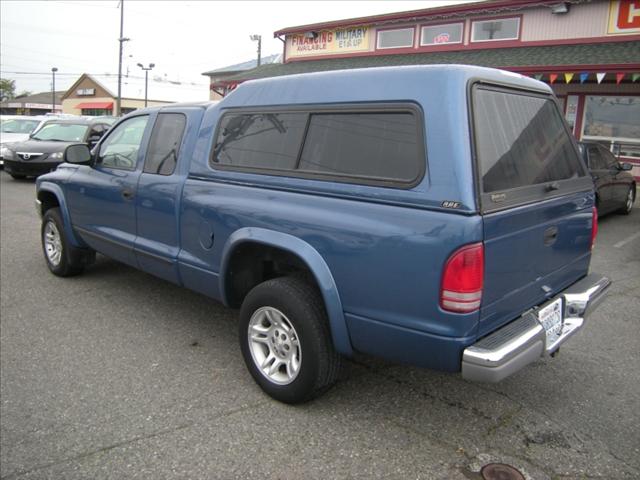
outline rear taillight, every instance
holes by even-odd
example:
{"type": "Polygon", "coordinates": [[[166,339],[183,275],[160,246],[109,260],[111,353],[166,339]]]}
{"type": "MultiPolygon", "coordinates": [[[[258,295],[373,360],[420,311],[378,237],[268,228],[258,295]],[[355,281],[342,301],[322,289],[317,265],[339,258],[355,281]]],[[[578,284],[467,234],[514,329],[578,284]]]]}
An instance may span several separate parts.
{"type": "Polygon", "coordinates": [[[454,252],[447,260],[443,274],[440,295],[440,305],[443,310],[460,313],[469,313],[479,309],[482,298],[484,267],[484,248],[482,242],[462,247],[454,252]]]}
{"type": "Polygon", "coordinates": [[[598,229],[598,216],[597,209],[594,205],[592,212],[592,221],[591,242],[591,249],[593,249],[597,235],[598,229]]]}

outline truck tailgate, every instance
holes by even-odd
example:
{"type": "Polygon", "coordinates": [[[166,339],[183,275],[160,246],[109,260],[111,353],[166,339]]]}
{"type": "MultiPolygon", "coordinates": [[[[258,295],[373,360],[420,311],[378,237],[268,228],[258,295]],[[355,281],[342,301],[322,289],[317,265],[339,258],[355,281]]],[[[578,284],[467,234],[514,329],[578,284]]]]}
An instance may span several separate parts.
{"type": "Polygon", "coordinates": [[[485,242],[485,279],[479,331],[479,337],[517,317],[527,309],[542,302],[585,275],[589,267],[592,223],[592,210],[588,191],[490,214],[483,216],[485,242]]]}

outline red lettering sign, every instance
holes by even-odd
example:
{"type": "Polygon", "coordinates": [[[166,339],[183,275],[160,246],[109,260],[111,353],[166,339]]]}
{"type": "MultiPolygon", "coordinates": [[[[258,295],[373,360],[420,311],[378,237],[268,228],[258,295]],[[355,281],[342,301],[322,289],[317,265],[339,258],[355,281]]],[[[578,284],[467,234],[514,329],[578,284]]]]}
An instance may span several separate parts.
{"type": "Polygon", "coordinates": [[[616,24],[618,29],[640,28],[640,0],[620,0],[620,2],[616,24]]]}

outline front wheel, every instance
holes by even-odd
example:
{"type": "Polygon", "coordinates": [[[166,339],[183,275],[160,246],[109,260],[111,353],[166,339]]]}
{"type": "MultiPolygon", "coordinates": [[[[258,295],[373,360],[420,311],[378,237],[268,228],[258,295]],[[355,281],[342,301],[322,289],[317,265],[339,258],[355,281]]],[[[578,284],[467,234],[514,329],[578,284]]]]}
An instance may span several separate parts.
{"type": "Polygon", "coordinates": [[[627,194],[624,207],[620,208],[620,212],[627,215],[631,213],[635,199],[635,194],[636,190],[634,185],[631,185],[627,194]]]}
{"type": "Polygon", "coordinates": [[[64,227],[59,208],[50,208],[43,216],[41,231],[41,235],[43,251],[47,265],[51,272],[58,276],[65,277],[79,274],[83,271],[85,263],[83,260],[84,252],[80,249],[72,246],[65,235],[64,227]]]}
{"type": "Polygon", "coordinates": [[[239,334],[242,354],[246,365],[254,379],[265,392],[276,400],[292,404],[305,402],[325,392],[336,382],[341,360],[333,345],[323,301],[316,288],[301,278],[295,277],[282,277],[266,281],[253,288],[244,300],[240,315],[239,334]]]}

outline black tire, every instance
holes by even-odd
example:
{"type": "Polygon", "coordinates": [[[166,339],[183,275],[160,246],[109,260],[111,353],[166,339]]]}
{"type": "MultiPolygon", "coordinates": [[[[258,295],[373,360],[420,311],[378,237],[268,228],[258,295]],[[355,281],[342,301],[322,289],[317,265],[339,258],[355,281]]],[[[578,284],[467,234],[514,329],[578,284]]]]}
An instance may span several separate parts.
{"type": "Polygon", "coordinates": [[[17,180],[21,180],[26,178],[26,175],[13,173],[10,173],[10,175],[13,179],[17,180]]]}
{"type": "Polygon", "coordinates": [[[82,272],[87,261],[90,256],[90,251],[72,246],[66,237],[63,223],[59,208],[50,208],[45,213],[42,220],[41,233],[41,239],[44,257],[50,271],[57,276],[66,277],[76,275],[82,272]],[[48,250],[48,243],[56,242],[56,249],[60,252],[57,257],[48,250]]]}
{"type": "Polygon", "coordinates": [[[618,211],[621,213],[626,215],[630,214],[633,208],[633,203],[635,202],[636,192],[636,187],[632,184],[629,188],[625,202],[625,205],[618,211]]]}
{"type": "MultiPolygon", "coordinates": [[[[341,358],[334,348],[324,304],[317,288],[300,277],[280,277],[262,283],[252,289],[243,302],[240,314],[239,335],[241,350],[246,366],[256,382],[270,397],[285,403],[294,404],[306,402],[320,395],[329,389],[336,381],[340,370],[341,358]],[[274,325],[264,337],[271,341],[271,345],[257,344],[250,339],[249,327],[255,314],[257,318],[266,309],[276,310],[284,315],[284,321],[292,326],[286,333],[290,333],[292,338],[297,336],[298,343],[290,348],[299,348],[299,366],[295,377],[287,384],[280,384],[268,377],[267,371],[263,373],[254,357],[257,348],[263,348],[265,357],[270,352],[277,352],[273,337],[274,325]]],[[[290,369],[289,365],[282,364],[275,375],[286,376],[290,369]]]]}

